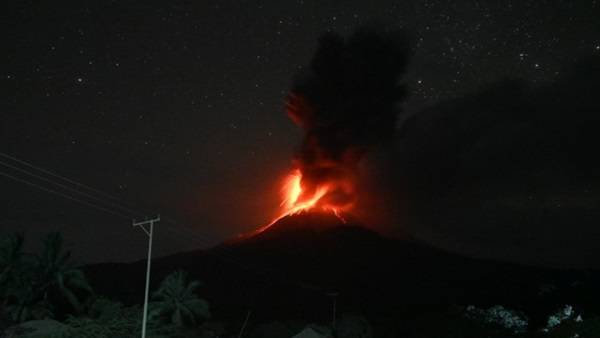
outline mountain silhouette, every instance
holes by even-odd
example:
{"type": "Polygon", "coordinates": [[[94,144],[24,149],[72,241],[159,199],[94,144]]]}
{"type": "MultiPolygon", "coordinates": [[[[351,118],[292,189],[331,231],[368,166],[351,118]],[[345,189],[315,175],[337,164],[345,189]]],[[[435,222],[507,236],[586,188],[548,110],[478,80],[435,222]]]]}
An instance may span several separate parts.
{"type": "MultiPolygon", "coordinates": [[[[293,316],[310,320],[322,320],[330,316],[331,295],[337,295],[339,305],[346,311],[380,315],[393,311],[410,312],[417,308],[443,307],[454,304],[507,305],[534,313],[553,308],[562,302],[579,300],[579,304],[593,304],[598,297],[581,288],[582,281],[597,280],[597,274],[586,271],[553,270],[460,256],[433,247],[413,239],[398,239],[388,238],[349,220],[344,223],[336,215],[324,213],[303,213],[284,217],[262,232],[234,239],[209,249],[191,251],[153,259],[151,280],[153,288],[169,273],[177,269],[187,270],[191,277],[203,281],[204,287],[198,292],[211,302],[214,312],[223,317],[239,316],[248,309],[252,309],[256,316],[267,318],[289,318],[293,316]],[[540,288],[548,283],[568,286],[579,282],[580,288],[571,288],[548,299],[540,299],[540,288]]],[[[129,303],[141,303],[145,274],[145,260],[132,263],[106,263],[87,266],[86,271],[98,291],[129,303]]]]}

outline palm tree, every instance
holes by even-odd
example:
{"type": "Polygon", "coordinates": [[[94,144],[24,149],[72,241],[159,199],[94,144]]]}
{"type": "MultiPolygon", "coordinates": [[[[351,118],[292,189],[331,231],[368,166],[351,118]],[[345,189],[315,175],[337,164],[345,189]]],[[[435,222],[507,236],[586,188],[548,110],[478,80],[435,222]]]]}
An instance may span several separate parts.
{"type": "Polygon", "coordinates": [[[70,261],[70,251],[63,251],[62,245],[63,243],[61,233],[55,232],[48,235],[43,241],[44,245],[41,254],[37,255],[37,261],[36,263],[40,280],[39,290],[43,291],[43,298],[46,299],[49,291],[58,291],[77,312],[81,312],[82,306],[75,292],[77,291],[84,291],[90,294],[93,292],[82,271],[73,267],[70,261]]]}
{"type": "Polygon", "coordinates": [[[23,293],[26,288],[21,287],[31,283],[21,285],[20,281],[22,275],[19,270],[23,270],[22,261],[23,252],[22,251],[24,239],[22,235],[18,234],[13,234],[0,237],[0,298],[1,310],[0,316],[5,315],[10,315],[11,319],[21,318],[21,310],[13,306],[13,300],[21,298],[17,293],[23,293]]]}
{"type": "Polygon", "coordinates": [[[11,319],[16,322],[21,322],[30,318],[44,318],[52,316],[52,309],[50,304],[40,298],[36,283],[36,273],[34,263],[31,259],[31,255],[23,252],[24,237],[19,234],[13,234],[0,238],[0,297],[5,314],[10,316],[11,319]]]}
{"type": "Polygon", "coordinates": [[[206,319],[210,318],[209,305],[207,301],[197,296],[194,291],[201,285],[199,281],[187,282],[187,275],[184,271],[178,270],[167,276],[162,282],[158,290],[153,293],[152,297],[155,301],[150,304],[150,317],[153,318],[157,317],[166,318],[172,323],[178,326],[182,326],[188,323],[195,325],[199,319],[206,319]]]}
{"type": "MultiPolygon", "coordinates": [[[[7,285],[10,277],[15,275],[15,271],[20,267],[23,255],[23,247],[24,237],[20,234],[13,234],[0,238],[0,289],[6,291],[7,285]]],[[[0,298],[5,295],[0,294],[0,298]]]]}
{"type": "Polygon", "coordinates": [[[30,282],[25,278],[19,282],[21,282],[18,288],[13,288],[7,292],[7,300],[5,307],[6,311],[14,322],[22,322],[31,319],[39,319],[52,318],[54,314],[52,305],[45,299],[40,299],[30,282]]]}

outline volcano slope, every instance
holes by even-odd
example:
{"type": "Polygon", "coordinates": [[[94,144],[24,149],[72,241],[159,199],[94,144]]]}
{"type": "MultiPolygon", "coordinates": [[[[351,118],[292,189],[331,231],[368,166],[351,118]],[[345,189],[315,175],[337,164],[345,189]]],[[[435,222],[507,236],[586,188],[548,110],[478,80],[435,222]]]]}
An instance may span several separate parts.
{"type": "MultiPolygon", "coordinates": [[[[344,223],[333,214],[305,213],[284,217],[263,232],[234,239],[212,248],[180,253],[153,260],[151,281],[153,290],[167,274],[178,269],[186,270],[192,278],[202,281],[204,285],[199,291],[200,295],[209,300],[214,314],[222,320],[237,319],[251,308],[255,317],[266,319],[299,318],[325,321],[331,317],[331,297],[337,295],[338,308],[343,312],[357,312],[372,316],[384,316],[394,313],[416,313],[455,304],[474,304],[482,306],[500,304],[523,310],[543,318],[547,312],[564,303],[575,303],[581,306],[593,306],[599,298],[592,286],[598,279],[597,272],[546,269],[465,257],[446,252],[415,240],[386,238],[351,221],[344,223]],[[560,291],[547,298],[540,298],[540,288],[548,283],[559,286],[560,291]]],[[[97,292],[130,303],[142,303],[145,272],[145,260],[131,263],[105,263],[86,266],[85,270],[97,292]]]]}

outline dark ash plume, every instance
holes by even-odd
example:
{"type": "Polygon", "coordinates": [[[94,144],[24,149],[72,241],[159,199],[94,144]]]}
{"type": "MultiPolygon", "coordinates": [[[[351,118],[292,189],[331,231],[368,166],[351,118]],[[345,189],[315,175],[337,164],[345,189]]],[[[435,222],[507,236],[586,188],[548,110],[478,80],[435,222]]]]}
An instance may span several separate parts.
{"type": "MultiPolygon", "coordinates": [[[[295,81],[288,98],[288,113],[291,119],[307,132],[295,159],[296,165],[303,173],[302,186],[308,196],[321,182],[352,182],[356,172],[358,163],[365,153],[375,145],[391,140],[399,112],[399,103],[406,97],[406,90],[399,82],[405,70],[408,60],[409,50],[407,41],[403,34],[363,29],[358,31],[348,38],[333,34],[326,34],[320,38],[317,50],[308,70],[295,81]]],[[[343,205],[353,199],[353,184],[338,184],[336,190],[327,197],[331,202],[343,205]]]]}

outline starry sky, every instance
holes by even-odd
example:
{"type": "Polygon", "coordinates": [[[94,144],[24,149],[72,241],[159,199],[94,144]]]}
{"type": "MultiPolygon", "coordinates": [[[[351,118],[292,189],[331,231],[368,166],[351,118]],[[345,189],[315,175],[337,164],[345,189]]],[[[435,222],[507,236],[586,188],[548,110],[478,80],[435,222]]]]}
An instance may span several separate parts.
{"type": "MultiPolygon", "coordinates": [[[[582,55],[600,55],[600,2],[593,0],[569,1],[439,1],[210,1],[70,1],[59,4],[28,1],[8,3],[2,26],[4,51],[0,65],[2,153],[89,186],[119,199],[101,205],[111,210],[123,205],[135,211],[137,216],[159,213],[170,220],[160,225],[157,252],[161,254],[212,244],[267,222],[278,205],[277,188],[303,135],[284,114],[284,100],[293,76],[308,64],[319,36],[328,31],[348,35],[359,26],[376,22],[392,29],[404,29],[412,42],[412,55],[405,81],[410,93],[403,110],[412,115],[439,102],[469,94],[489,84],[514,77],[532,84],[552,83],[582,55]]],[[[143,234],[131,227],[131,220],[69,200],[7,177],[0,177],[2,193],[2,229],[23,231],[34,240],[46,231],[60,230],[82,260],[128,260],[143,257],[145,245],[143,234]]],[[[3,156],[0,172],[67,194],[73,192],[23,173],[23,164],[3,156]]],[[[76,198],[97,205],[102,202],[79,194],[76,198]]],[[[118,213],[132,216],[131,210],[119,209],[118,213]]]]}

